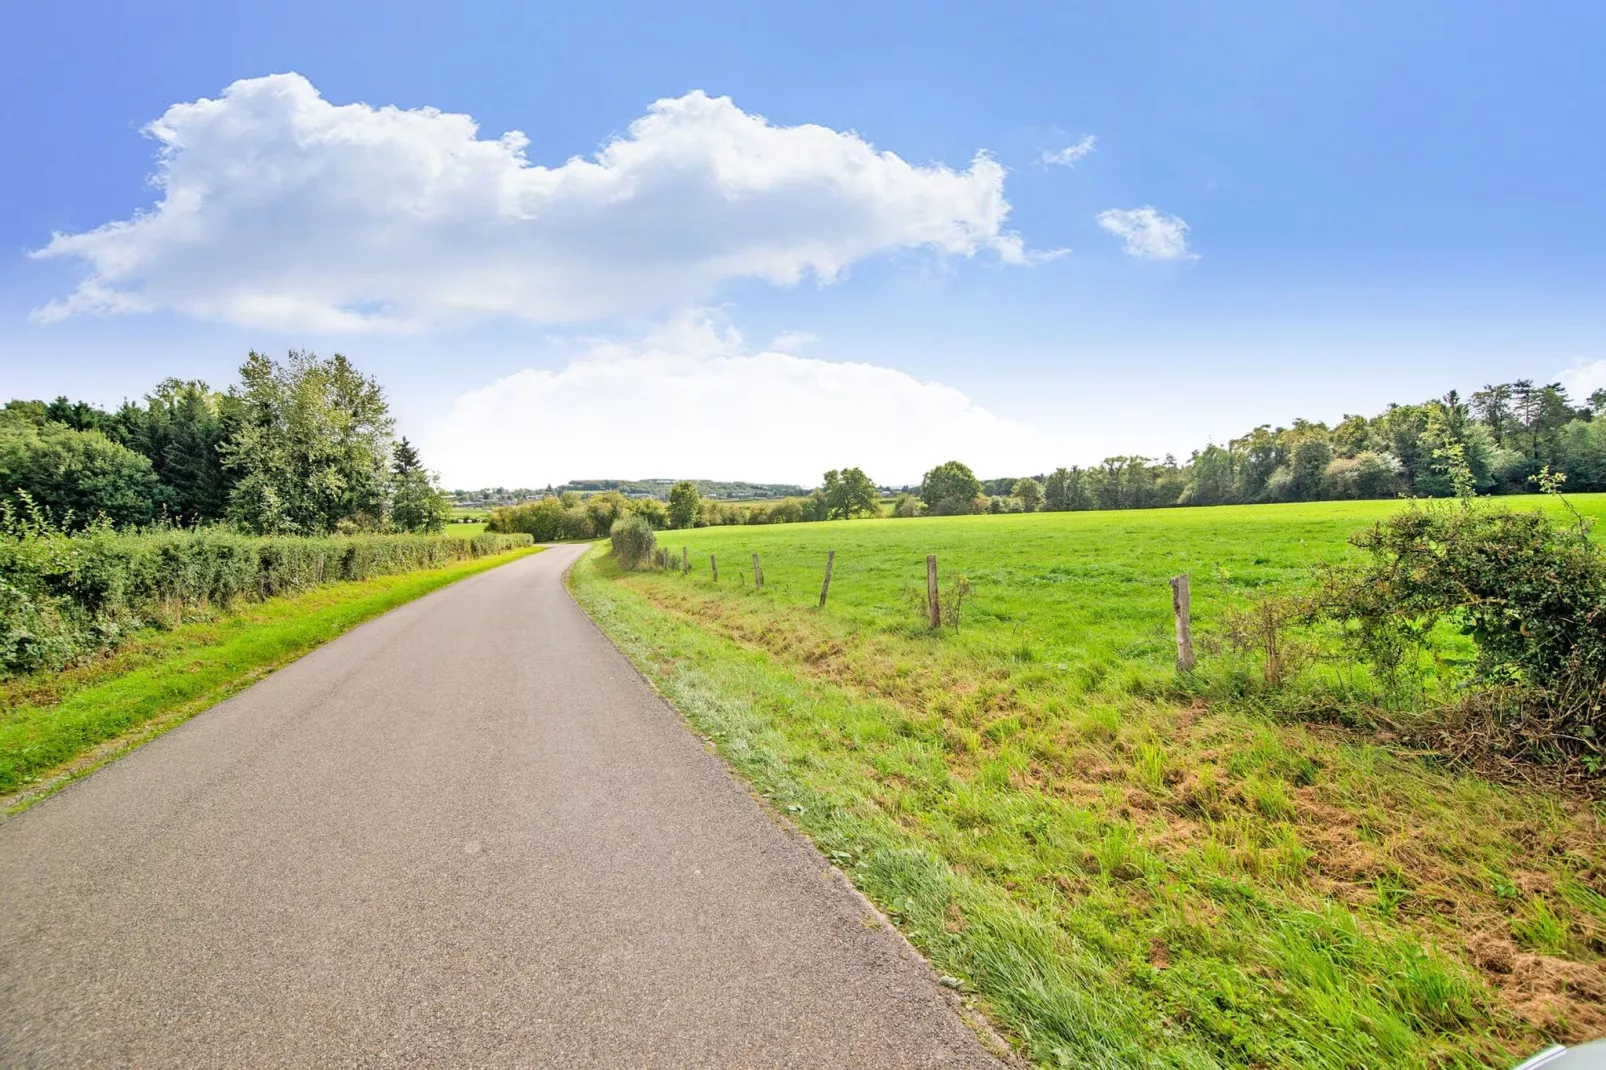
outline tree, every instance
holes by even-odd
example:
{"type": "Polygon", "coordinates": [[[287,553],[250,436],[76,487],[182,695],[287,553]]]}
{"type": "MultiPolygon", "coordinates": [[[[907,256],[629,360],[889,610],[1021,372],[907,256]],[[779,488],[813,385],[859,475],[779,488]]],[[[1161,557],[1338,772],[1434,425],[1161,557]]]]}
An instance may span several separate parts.
{"type": "Polygon", "coordinates": [[[1069,501],[1068,486],[1070,474],[1069,470],[1060,466],[1048,475],[1044,483],[1044,508],[1051,511],[1064,511],[1070,508],[1069,501]]]}
{"type": "Polygon", "coordinates": [[[1271,430],[1270,425],[1261,425],[1245,436],[1229,442],[1229,448],[1238,458],[1238,484],[1240,488],[1240,500],[1255,500],[1263,495],[1265,485],[1275,471],[1286,463],[1287,457],[1284,429],[1271,430]]]}
{"type": "Polygon", "coordinates": [[[670,490],[668,505],[668,521],[671,528],[679,529],[692,528],[696,523],[700,502],[700,494],[695,483],[687,479],[675,484],[670,490]]]}
{"type": "Polygon", "coordinates": [[[122,435],[138,430],[140,443],[127,442],[150,458],[162,486],[162,503],[176,521],[191,525],[225,517],[231,481],[225,469],[220,449],[226,430],[223,399],[203,382],[166,379],[147,397],[144,409],[128,404],[112,418],[122,435]]]}
{"type": "Polygon", "coordinates": [[[1331,444],[1336,455],[1343,458],[1351,458],[1364,451],[1370,436],[1369,421],[1362,415],[1348,414],[1333,428],[1330,438],[1331,444]]]}
{"type": "Polygon", "coordinates": [[[1503,445],[1503,437],[1512,417],[1512,384],[1489,384],[1472,395],[1471,404],[1473,410],[1488,428],[1496,446],[1503,445]]]}
{"type": "Polygon", "coordinates": [[[925,508],[918,498],[906,491],[898,495],[893,504],[891,515],[898,518],[909,518],[916,517],[922,514],[925,508]]]}
{"type": "Polygon", "coordinates": [[[240,369],[241,383],[229,393],[238,410],[238,423],[221,449],[227,469],[237,479],[229,497],[229,515],[239,527],[255,533],[322,534],[348,529],[376,529],[382,524],[392,448],[392,421],[380,386],[339,354],[325,361],[308,352],[291,352],[283,365],[253,351],[240,369]]]}
{"type": "Polygon", "coordinates": [[[80,529],[103,516],[119,527],[148,524],[155,518],[155,501],[158,482],[149,460],[136,452],[113,442],[98,430],[76,430],[64,423],[0,417],[0,498],[12,499],[21,490],[47,511],[56,522],[80,529]]]}
{"type": "Polygon", "coordinates": [[[415,449],[404,436],[392,452],[391,523],[396,530],[419,533],[438,533],[443,531],[451,515],[451,500],[423,466],[415,449]]]}
{"type": "Polygon", "coordinates": [[[1322,477],[1333,457],[1333,451],[1325,440],[1318,438],[1307,438],[1292,448],[1289,465],[1290,475],[1289,489],[1291,499],[1305,501],[1314,500],[1322,494],[1322,477]]]}
{"type": "Polygon", "coordinates": [[[655,497],[630,499],[627,507],[629,512],[644,519],[654,530],[666,528],[669,524],[668,512],[664,503],[655,497]]]}
{"type": "Polygon", "coordinates": [[[931,512],[973,512],[975,499],[981,494],[982,486],[970,468],[958,461],[948,461],[927,472],[922,480],[920,496],[931,512]]]}
{"type": "Polygon", "coordinates": [[[881,511],[879,492],[871,479],[857,467],[827,471],[823,477],[822,491],[825,501],[827,519],[850,519],[862,515],[879,516],[881,511]]]}
{"type": "Polygon", "coordinates": [[[1044,485],[1035,479],[1027,477],[1016,481],[1012,489],[1012,496],[1020,500],[1024,512],[1036,512],[1042,505],[1045,493],[1044,485]]]}
{"type": "Polygon", "coordinates": [[[1091,489],[1100,509],[1141,508],[1152,505],[1153,473],[1150,468],[1151,458],[1125,455],[1105,458],[1100,468],[1090,472],[1091,489]]]}
{"type": "Polygon", "coordinates": [[[1219,505],[1238,501],[1236,456],[1228,450],[1212,444],[1194,454],[1190,466],[1191,478],[1184,490],[1180,500],[1185,504],[1200,505],[1219,505]]]}

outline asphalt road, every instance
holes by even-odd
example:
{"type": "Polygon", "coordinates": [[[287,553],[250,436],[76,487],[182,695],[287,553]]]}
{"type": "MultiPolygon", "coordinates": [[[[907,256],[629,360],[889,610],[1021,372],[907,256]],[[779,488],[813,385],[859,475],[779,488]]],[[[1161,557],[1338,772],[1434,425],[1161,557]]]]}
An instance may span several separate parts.
{"type": "Polygon", "coordinates": [[[372,621],[0,826],[0,1067],[91,1066],[995,1067],[930,971],[805,841],[776,824],[649,688],[568,597],[559,576],[579,550],[553,549],[459,583],[372,621]]]}

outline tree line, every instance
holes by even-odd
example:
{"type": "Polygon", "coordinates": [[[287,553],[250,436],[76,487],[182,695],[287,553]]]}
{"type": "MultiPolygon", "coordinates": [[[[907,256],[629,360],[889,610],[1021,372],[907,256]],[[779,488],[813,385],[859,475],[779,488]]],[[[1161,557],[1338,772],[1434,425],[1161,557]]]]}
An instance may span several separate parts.
{"type": "Polygon", "coordinates": [[[619,516],[639,515],[655,528],[786,523],[867,517],[1089,510],[1398,497],[1450,497],[1458,493],[1457,473],[1464,473],[1474,494],[1534,493],[1540,473],[1561,474],[1570,490],[1606,490],[1606,390],[1594,391],[1583,405],[1574,402],[1563,385],[1520,381],[1489,385],[1466,398],[1455,392],[1419,404],[1393,404],[1376,416],[1348,415],[1334,424],[1298,419],[1289,427],[1262,425],[1224,445],[1208,444],[1183,462],[1137,455],[1109,456],[1096,466],[1069,466],[1030,476],[981,479],[960,460],[939,464],[889,502],[883,502],[873,480],[857,467],[825,472],[820,486],[808,494],[748,505],[703,498],[693,480],[674,484],[666,500],[631,498],[610,491],[587,496],[570,491],[492,514],[492,530],[529,532],[539,539],[604,537],[619,516]]]}
{"type": "Polygon", "coordinates": [[[451,503],[406,437],[398,440],[381,386],[340,355],[323,360],[308,352],[291,352],[283,363],[252,351],[239,370],[239,381],[221,392],[198,380],[166,379],[141,400],[110,411],[79,401],[13,400],[0,409],[0,503],[50,518],[50,522],[75,531],[104,519],[117,527],[228,525],[255,535],[308,535],[384,531],[439,532],[450,515],[451,503]]]}
{"type": "Polygon", "coordinates": [[[1298,419],[1289,427],[1262,425],[1222,445],[1210,443],[1184,461],[1135,455],[1109,456],[1096,466],[1072,466],[1022,478],[976,480],[965,466],[954,461],[928,472],[918,491],[895,502],[892,515],[1118,509],[1327,500],[1455,496],[1457,473],[1464,473],[1473,494],[1536,493],[1541,473],[1561,474],[1570,490],[1606,491],[1606,390],[1598,390],[1577,405],[1562,385],[1520,381],[1489,385],[1465,398],[1455,391],[1419,404],[1393,404],[1376,416],[1347,415],[1335,424],[1298,419]]]}
{"type": "Polygon", "coordinates": [[[1606,490],[1606,391],[1595,390],[1584,404],[1576,404],[1562,385],[1520,381],[1489,385],[1465,398],[1454,391],[1420,404],[1393,404],[1376,416],[1348,415],[1334,425],[1300,419],[1288,427],[1262,425],[1224,445],[1208,444],[1181,464],[1173,457],[1113,456],[1096,466],[1060,468],[1028,481],[1040,484],[1043,508],[1073,510],[1376,498],[1454,496],[1452,457],[1465,464],[1475,492],[1489,495],[1537,491],[1536,478],[1545,471],[1565,474],[1570,490],[1606,490]]]}

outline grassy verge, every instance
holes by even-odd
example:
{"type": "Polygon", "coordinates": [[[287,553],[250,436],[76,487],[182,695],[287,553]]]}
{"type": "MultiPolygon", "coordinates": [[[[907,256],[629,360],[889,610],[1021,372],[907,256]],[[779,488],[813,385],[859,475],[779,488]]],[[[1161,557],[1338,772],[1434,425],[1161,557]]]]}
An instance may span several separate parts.
{"type": "Polygon", "coordinates": [[[257,603],[213,619],[140,635],[111,655],[62,673],[23,677],[0,684],[0,805],[12,812],[196,714],[366,620],[451,583],[537,551],[521,550],[435,569],[322,587],[304,594],[257,603]]]}
{"type": "Polygon", "coordinates": [[[784,809],[1033,1060],[1048,1067],[1266,1067],[1505,1066],[1546,1043],[1606,1033],[1606,839],[1600,807],[1566,794],[1500,786],[1340,730],[1276,720],[1244,701],[1178,699],[1169,663],[1166,575],[1191,570],[1204,629],[1231,593],[1297,581],[1317,558],[1342,553],[1344,534],[1388,506],[1364,505],[882,522],[674,533],[666,541],[689,544],[698,572],[619,575],[609,558],[593,552],[572,574],[576,596],[626,652],[740,772],[784,809]],[[926,551],[972,579],[975,597],[959,633],[923,634],[905,595],[920,588],[926,551]],[[838,550],[829,608],[814,610],[825,549],[838,550]],[[746,575],[749,552],[761,552],[767,585],[759,595],[746,575]],[[723,565],[717,585],[705,567],[712,552],[723,565]]]}

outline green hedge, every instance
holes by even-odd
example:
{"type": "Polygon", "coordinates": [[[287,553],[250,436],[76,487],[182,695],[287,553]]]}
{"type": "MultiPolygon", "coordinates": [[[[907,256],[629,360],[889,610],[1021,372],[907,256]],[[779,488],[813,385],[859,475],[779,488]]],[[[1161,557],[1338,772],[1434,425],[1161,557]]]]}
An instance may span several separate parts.
{"type": "Polygon", "coordinates": [[[0,538],[0,675],[60,667],[79,657],[112,647],[131,629],[153,624],[166,626],[219,609],[307,589],[318,585],[438,567],[534,544],[529,534],[484,534],[469,537],[418,535],[380,535],[318,538],[251,537],[220,528],[133,534],[93,531],[76,536],[56,534],[22,538],[0,538]]]}

